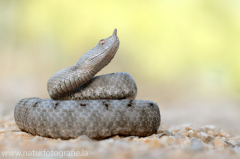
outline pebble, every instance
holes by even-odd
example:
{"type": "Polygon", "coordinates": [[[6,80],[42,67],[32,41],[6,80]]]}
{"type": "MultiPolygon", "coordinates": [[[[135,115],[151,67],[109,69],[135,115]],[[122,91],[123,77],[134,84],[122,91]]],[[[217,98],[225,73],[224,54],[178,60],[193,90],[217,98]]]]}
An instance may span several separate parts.
{"type": "Polygon", "coordinates": [[[80,136],[75,140],[79,141],[92,140],[86,135],[82,135],[80,136]]]}
{"type": "Polygon", "coordinates": [[[157,133],[159,133],[157,134],[161,133],[165,135],[170,136],[171,134],[171,132],[167,130],[163,129],[159,129],[157,133]]]}
{"type": "Polygon", "coordinates": [[[219,136],[214,139],[214,144],[216,148],[219,148],[224,149],[225,147],[225,143],[219,136]]]}
{"type": "Polygon", "coordinates": [[[191,140],[191,149],[196,150],[203,150],[203,145],[200,139],[198,139],[194,137],[192,137],[191,140]]]}
{"type": "Polygon", "coordinates": [[[183,138],[183,136],[180,132],[177,132],[177,134],[176,132],[174,136],[176,139],[183,138]]]}

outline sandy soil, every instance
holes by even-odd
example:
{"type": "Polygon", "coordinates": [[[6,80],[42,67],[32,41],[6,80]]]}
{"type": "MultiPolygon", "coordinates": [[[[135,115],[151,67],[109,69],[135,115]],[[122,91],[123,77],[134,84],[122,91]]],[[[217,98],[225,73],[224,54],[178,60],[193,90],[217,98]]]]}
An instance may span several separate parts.
{"type": "MultiPolygon", "coordinates": [[[[76,154],[80,155],[83,158],[98,158],[102,159],[111,158],[132,158],[136,159],[147,158],[195,158],[199,159],[204,158],[240,158],[240,136],[234,135],[229,131],[225,131],[213,125],[204,125],[206,126],[188,124],[176,125],[166,125],[162,124],[158,130],[158,133],[148,137],[142,137],[140,138],[135,136],[123,137],[116,136],[106,139],[100,141],[92,140],[86,136],[81,136],[76,139],[65,140],[45,138],[38,136],[33,136],[27,133],[22,132],[16,127],[13,116],[6,116],[1,118],[0,123],[0,144],[1,158],[10,158],[3,155],[3,152],[10,151],[18,151],[26,154],[23,154],[22,158],[29,156],[28,158],[40,158],[36,156],[31,156],[35,153],[31,151],[34,150],[36,155],[40,155],[40,151],[43,157],[50,158],[61,158],[63,155],[69,158],[77,158],[76,154]]],[[[15,156],[14,158],[20,158],[15,156]]]]}

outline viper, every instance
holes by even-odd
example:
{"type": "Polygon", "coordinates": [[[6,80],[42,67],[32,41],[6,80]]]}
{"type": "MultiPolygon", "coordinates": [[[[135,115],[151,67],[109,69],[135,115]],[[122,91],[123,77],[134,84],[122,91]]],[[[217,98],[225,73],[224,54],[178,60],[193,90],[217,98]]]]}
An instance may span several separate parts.
{"type": "Polygon", "coordinates": [[[157,103],[145,100],[135,100],[137,93],[137,87],[135,82],[130,74],[123,72],[94,76],[109,63],[114,57],[119,47],[119,39],[117,35],[116,28],[110,37],[100,40],[96,46],[81,57],[75,65],[66,68],[56,73],[49,78],[47,85],[47,89],[51,99],[43,99],[36,97],[22,99],[15,105],[14,114],[15,121],[20,130],[31,134],[45,137],[66,139],[75,138],[82,135],[86,135],[93,139],[104,139],[115,135],[126,136],[138,136],[142,137],[151,135],[157,133],[161,120],[160,111],[157,103]]]}

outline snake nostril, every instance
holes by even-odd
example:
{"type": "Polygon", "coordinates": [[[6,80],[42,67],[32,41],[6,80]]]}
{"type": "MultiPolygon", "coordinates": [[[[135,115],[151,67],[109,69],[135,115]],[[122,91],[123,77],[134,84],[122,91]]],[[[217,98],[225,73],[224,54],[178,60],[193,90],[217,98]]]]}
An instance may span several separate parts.
{"type": "Polygon", "coordinates": [[[155,104],[151,103],[150,102],[150,106],[153,106],[155,104]]]}

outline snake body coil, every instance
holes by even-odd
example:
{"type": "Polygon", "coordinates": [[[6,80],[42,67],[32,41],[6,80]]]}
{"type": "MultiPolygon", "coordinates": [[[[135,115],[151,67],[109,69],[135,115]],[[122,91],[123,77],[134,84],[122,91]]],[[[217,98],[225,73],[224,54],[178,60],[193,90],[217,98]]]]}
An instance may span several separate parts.
{"type": "Polygon", "coordinates": [[[41,99],[36,97],[23,99],[18,102],[15,107],[14,114],[15,121],[20,130],[36,135],[46,137],[66,139],[75,138],[82,135],[86,135],[93,139],[101,139],[116,135],[129,136],[133,135],[140,136],[147,136],[156,133],[161,121],[160,116],[160,112],[157,104],[151,101],[139,100],[134,100],[137,94],[137,87],[132,77],[127,73],[122,72],[103,75],[94,77],[96,73],[100,71],[104,67],[112,60],[118,49],[119,45],[119,41],[117,35],[117,30],[115,29],[112,36],[99,41],[98,45],[83,55],[79,60],[76,65],[66,68],[54,74],[49,80],[47,86],[51,99],[41,99]]]}

